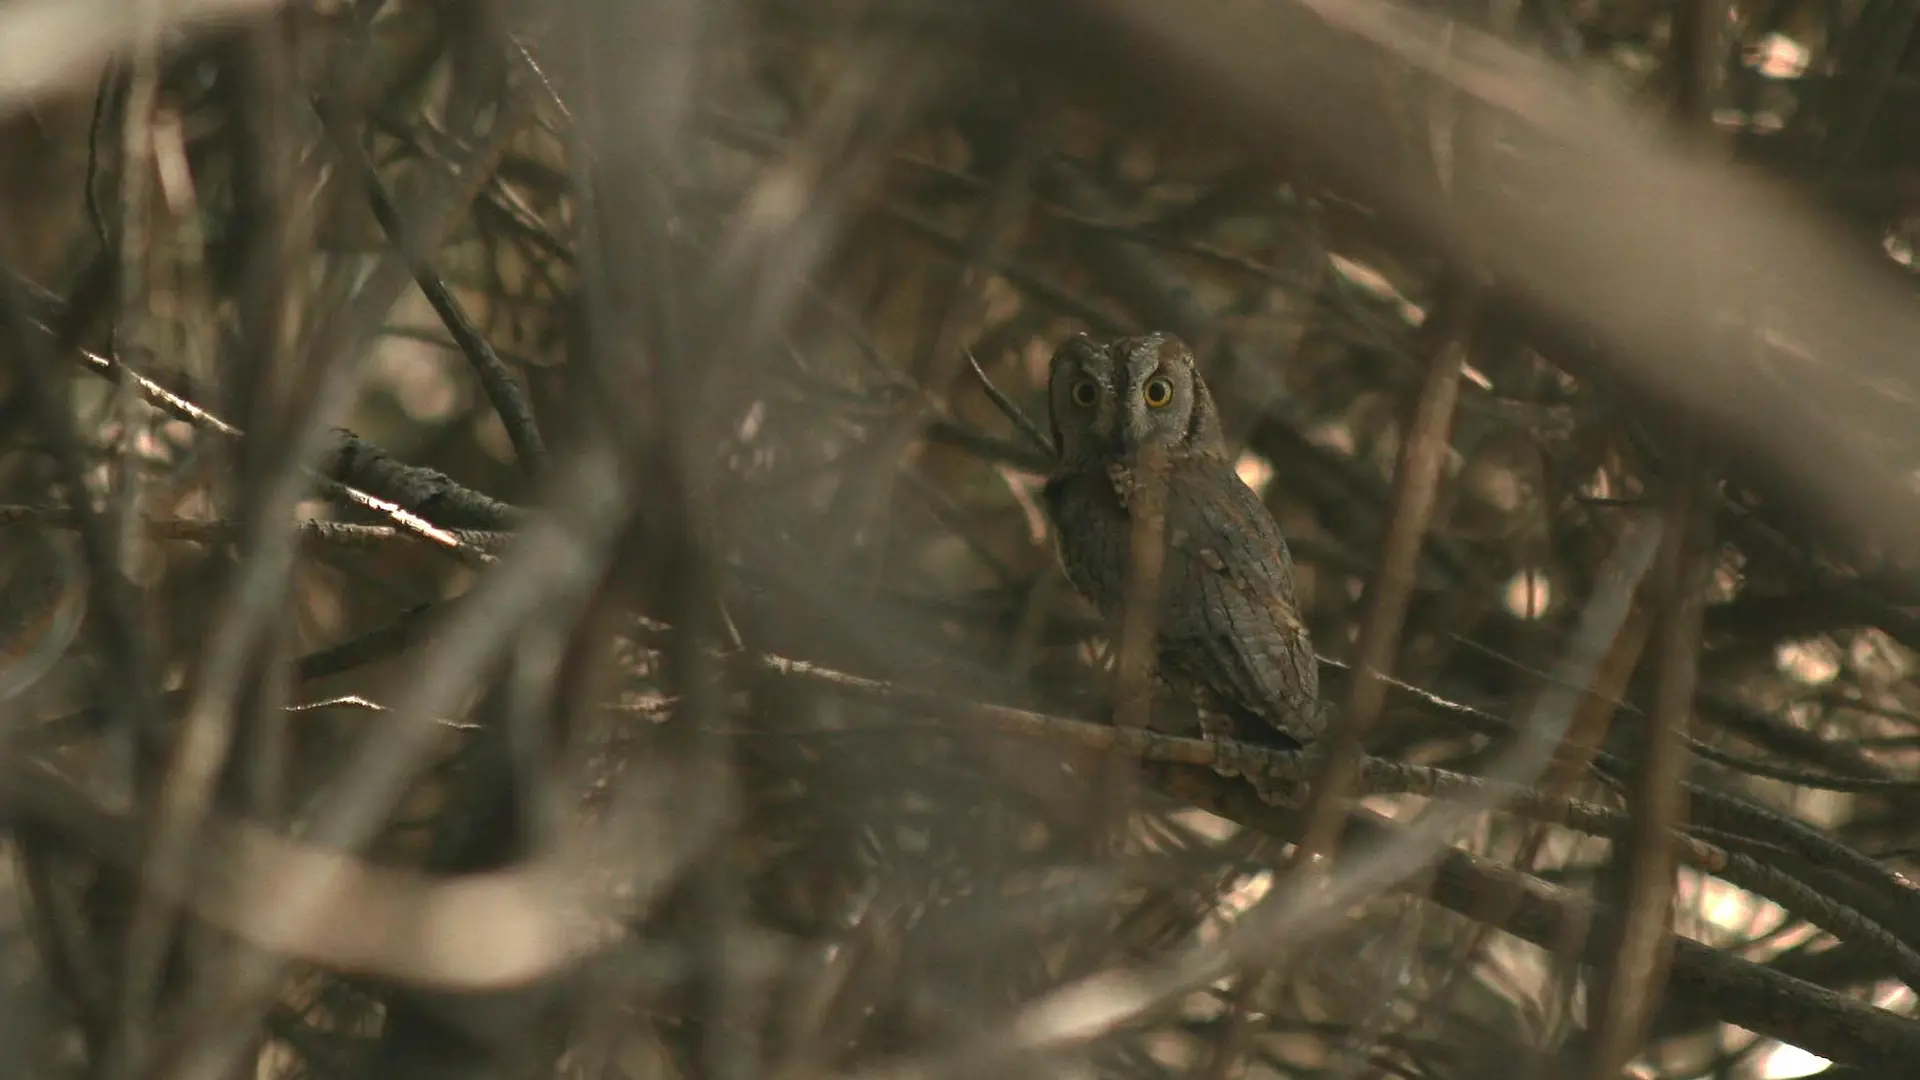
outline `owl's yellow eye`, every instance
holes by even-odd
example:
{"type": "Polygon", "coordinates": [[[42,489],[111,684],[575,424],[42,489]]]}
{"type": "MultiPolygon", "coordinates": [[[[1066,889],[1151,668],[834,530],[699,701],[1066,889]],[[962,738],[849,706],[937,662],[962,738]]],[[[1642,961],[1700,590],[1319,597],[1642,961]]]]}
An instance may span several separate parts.
{"type": "Polygon", "coordinates": [[[1092,380],[1082,380],[1074,384],[1071,390],[1071,400],[1080,407],[1092,407],[1098,399],[1098,387],[1092,380]]]}
{"type": "Polygon", "coordinates": [[[1156,377],[1149,380],[1143,388],[1143,399],[1148,406],[1152,408],[1164,407],[1171,402],[1173,395],[1173,388],[1170,380],[1164,377],[1156,377]]]}

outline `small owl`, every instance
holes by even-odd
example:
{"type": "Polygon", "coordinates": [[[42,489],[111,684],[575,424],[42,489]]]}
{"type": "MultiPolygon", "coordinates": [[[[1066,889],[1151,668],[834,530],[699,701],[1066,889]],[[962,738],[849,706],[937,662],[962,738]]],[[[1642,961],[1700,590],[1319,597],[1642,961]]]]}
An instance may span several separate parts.
{"type": "MultiPolygon", "coordinates": [[[[1099,343],[1080,335],[1061,345],[1050,363],[1049,410],[1059,461],[1043,492],[1063,565],[1075,588],[1113,621],[1119,618],[1129,566],[1129,498],[1141,449],[1158,445],[1168,456],[1164,560],[1156,632],[1160,683],[1167,705],[1190,704],[1202,735],[1295,750],[1313,743],[1323,732],[1316,659],[1298,610],[1289,551],[1259,497],[1239,478],[1226,452],[1215,407],[1190,350],[1171,334],[1154,334],[1099,343]]],[[[1256,775],[1248,778],[1265,798],[1274,787],[1256,775]]],[[[1219,771],[1238,775],[1230,763],[1219,771]]]]}

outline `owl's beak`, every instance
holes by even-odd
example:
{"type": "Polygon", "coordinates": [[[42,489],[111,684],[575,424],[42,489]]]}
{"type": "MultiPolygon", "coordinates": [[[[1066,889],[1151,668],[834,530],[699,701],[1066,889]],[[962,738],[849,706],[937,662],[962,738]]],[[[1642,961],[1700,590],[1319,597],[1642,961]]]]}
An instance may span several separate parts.
{"type": "Polygon", "coordinates": [[[1128,410],[1120,426],[1119,443],[1124,455],[1132,458],[1138,453],[1144,442],[1142,436],[1148,429],[1144,410],[1137,407],[1128,410]]]}

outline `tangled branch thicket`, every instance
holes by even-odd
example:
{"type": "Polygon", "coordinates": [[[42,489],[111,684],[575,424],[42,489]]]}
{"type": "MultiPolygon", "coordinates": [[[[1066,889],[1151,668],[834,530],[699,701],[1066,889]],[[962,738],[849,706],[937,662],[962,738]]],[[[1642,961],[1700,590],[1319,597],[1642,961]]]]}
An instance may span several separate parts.
{"type": "Polygon", "coordinates": [[[1909,1077],[1920,1056],[1920,893],[1912,884],[1920,738],[1920,417],[1911,272],[1916,0],[1641,3],[1637,0],[843,3],[210,2],[133,6],[0,4],[0,716],[6,948],[0,1058],[18,1076],[225,1077],[1746,1077],[1909,1077]],[[1156,331],[1193,344],[1240,462],[1291,543],[1336,735],[1324,753],[1295,758],[1115,724],[1106,627],[1064,582],[1038,502],[1048,440],[1008,414],[1042,414],[1047,357],[1064,337],[1156,331]],[[1296,782],[1297,802],[1270,806],[1209,767],[1227,760],[1296,782]]]}

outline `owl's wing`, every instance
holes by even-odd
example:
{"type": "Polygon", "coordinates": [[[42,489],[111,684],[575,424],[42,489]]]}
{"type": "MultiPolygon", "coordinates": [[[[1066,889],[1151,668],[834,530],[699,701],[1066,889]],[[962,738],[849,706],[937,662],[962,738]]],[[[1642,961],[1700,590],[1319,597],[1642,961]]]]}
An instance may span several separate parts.
{"type": "Polygon", "coordinates": [[[1319,735],[1318,666],[1296,603],[1291,561],[1279,531],[1256,494],[1222,463],[1177,477],[1168,492],[1168,557],[1164,571],[1162,624],[1159,629],[1162,662],[1210,689],[1226,703],[1290,733],[1303,744],[1319,735]]]}

